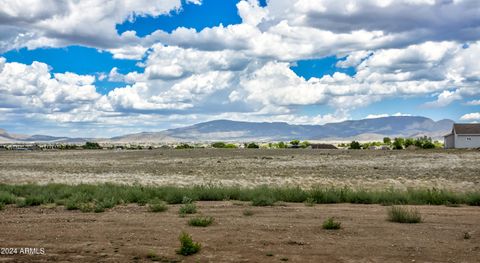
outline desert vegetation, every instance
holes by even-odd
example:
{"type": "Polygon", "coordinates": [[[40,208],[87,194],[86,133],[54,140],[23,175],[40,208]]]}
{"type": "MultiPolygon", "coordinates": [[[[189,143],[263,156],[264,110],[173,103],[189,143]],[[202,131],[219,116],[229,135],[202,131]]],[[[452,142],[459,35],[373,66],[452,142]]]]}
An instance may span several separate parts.
{"type": "Polygon", "coordinates": [[[210,216],[199,216],[197,217],[189,218],[188,225],[198,227],[206,227],[210,225],[214,222],[214,218],[210,216]]]}
{"type": "Polygon", "coordinates": [[[120,204],[136,203],[142,205],[145,200],[157,200],[149,206],[156,207],[161,210],[165,207],[164,202],[171,204],[182,204],[179,209],[179,214],[189,214],[196,213],[195,201],[213,201],[232,200],[249,201],[254,206],[270,206],[277,202],[291,202],[315,204],[342,203],[394,205],[442,205],[461,204],[475,206],[480,206],[480,192],[457,192],[435,189],[409,189],[405,191],[392,189],[380,190],[357,190],[345,187],[341,188],[332,187],[328,188],[321,187],[308,189],[304,189],[297,187],[274,187],[262,186],[251,188],[215,186],[208,185],[189,187],[159,186],[127,185],[107,184],[83,184],[77,185],[55,184],[39,185],[35,184],[17,185],[10,185],[0,184],[0,203],[11,204],[16,203],[18,207],[35,206],[53,203],[64,206],[69,210],[76,210],[87,205],[108,209],[120,204]]]}
{"type": "Polygon", "coordinates": [[[329,217],[328,219],[323,222],[322,227],[323,229],[330,230],[337,230],[341,228],[341,222],[337,221],[332,217],[329,217]]]}
{"type": "Polygon", "coordinates": [[[382,142],[377,141],[361,143],[357,141],[353,141],[350,143],[341,143],[337,146],[344,148],[353,149],[370,149],[373,147],[384,147],[387,149],[399,150],[406,149],[412,146],[418,149],[428,149],[443,148],[443,143],[438,141],[433,141],[431,137],[422,136],[424,137],[412,138],[407,138],[397,137],[392,139],[388,137],[385,137],[382,142]]]}
{"type": "Polygon", "coordinates": [[[186,256],[192,255],[199,252],[201,248],[201,244],[193,241],[191,236],[187,233],[183,231],[179,238],[180,242],[180,247],[177,251],[178,254],[186,256]]]}
{"type": "Polygon", "coordinates": [[[421,214],[419,212],[416,208],[411,208],[399,206],[391,206],[391,207],[387,209],[388,220],[392,222],[405,223],[420,223],[422,220],[421,214]]]}

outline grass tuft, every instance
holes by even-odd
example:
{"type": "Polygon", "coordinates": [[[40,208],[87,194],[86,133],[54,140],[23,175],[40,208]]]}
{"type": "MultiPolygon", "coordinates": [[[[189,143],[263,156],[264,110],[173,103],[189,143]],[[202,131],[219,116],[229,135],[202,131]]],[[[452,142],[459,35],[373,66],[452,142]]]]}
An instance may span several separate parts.
{"type": "Polygon", "coordinates": [[[182,215],[191,214],[195,214],[197,212],[197,208],[195,203],[186,203],[188,204],[183,204],[179,209],[179,214],[182,215]]]}
{"type": "Polygon", "coordinates": [[[39,185],[35,184],[13,185],[0,184],[0,202],[7,204],[17,203],[22,207],[54,203],[65,206],[68,210],[80,209],[80,204],[93,202],[104,209],[108,209],[120,204],[136,203],[140,205],[146,204],[148,200],[160,200],[172,204],[191,204],[195,201],[209,201],[232,200],[248,202],[255,206],[267,206],[272,205],[276,202],[303,202],[307,205],[317,204],[336,203],[378,204],[389,205],[446,205],[450,206],[463,205],[480,206],[480,191],[474,192],[453,192],[434,188],[430,189],[414,189],[402,190],[394,189],[378,190],[354,189],[346,187],[339,188],[333,187],[326,188],[316,187],[308,190],[297,187],[275,187],[261,186],[250,188],[243,188],[236,186],[229,187],[214,185],[207,185],[187,187],[161,186],[121,185],[107,183],[103,184],[81,184],[77,185],[55,184],[39,185]]]}
{"type": "Polygon", "coordinates": [[[0,203],[7,204],[14,204],[16,201],[16,197],[12,193],[4,191],[0,191],[0,203]]]}
{"type": "Polygon", "coordinates": [[[149,211],[154,212],[163,212],[168,210],[168,207],[166,202],[156,199],[156,200],[151,201],[149,205],[149,211]]]}
{"type": "Polygon", "coordinates": [[[79,206],[78,207],[81,212],[93,212],[95,209],[96,205],[92,202],[87,202],[89,203],[83,203],[79,204],[79,206]]]}
{"type": "Polygon", "coordinates": [[[307,206],[311,207],[315,205],[316,204],[315,199],[311,198],[313,197],[308,197],[304,202],[305,206],[307,206]]]}
{"type": "Polygon", "coordinates": [[[387,209],[388,220],[392,222],[405,223],[420,223],[422,220],[421,215],[417,209],[413,208],[409,208],[398,206],[393,206],[387,209]]]}
{"type": "Polygon", "coordinates": [[[200,251],[201,247],[201,244],[197,242],[193,242],[192,238],[188,233],[184,232],[182,232],[179,238],[180,242],[180,248],[176,251],[177,253],[178,254],[186,256],[190,255],[195,254],[200,251]]]}
{"type": "Polygon", "coordinates": [[[269,196],[262,195],[260,196],[254,197],[252,200],[252,205],[255,206],[272,206],[274,205],[276,201],[271,197],[269,196]]]}
{"type": "Polygon", "coordinates": [[[188,221],[188,225],[192,226],[201,227],[206,227],[210,225],[214,222],[214,218],[210,216],[201,216],[192,218],[188,221]]]}
{"type": "Polygon", "coordinates": [[[341,228],[341,223],[337,221],[335,221],[333,217],[331,217],[329,218],[323,222],[322,228],[328,230],[337,230],[341,228]]]}

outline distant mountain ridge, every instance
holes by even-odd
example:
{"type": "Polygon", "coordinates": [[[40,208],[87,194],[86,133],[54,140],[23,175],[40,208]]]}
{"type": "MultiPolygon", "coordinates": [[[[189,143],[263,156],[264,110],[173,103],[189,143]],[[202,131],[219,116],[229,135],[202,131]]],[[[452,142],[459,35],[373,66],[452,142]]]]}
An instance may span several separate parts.
{"type": "Polygon", "coordinates": [[[335,140],[354,139],[357,137],[363,137],[367,140],[380,139],[386,136],[393,137],[412,137],[427,136],[436,138],[440,138],[450,130],[454,122],[446,119],[437,122],[425,117],[415,116],[393,116],[372,119],[352,120],[336,123],[330,123],[322,125],[294,125],[282,122],[243,122],[224,120],[218,120],[196,124],[188,127],[167,130],[161,134],[185,140],[199,140],[203,141],[218,140],[286,140],[297,139],[320,140],[335,140]]]}
{"type": "Polygon", "coordinates": [[[438,139],[449,132],[454,122],[447,119],[436,121],[420,116],[393,116],[372,119],[352,120],[336,123],[330,123],[322,125],[297,125],[280,122],[246,122],[226,120],[217,120],[195,124],[190,126],[157,132],[145,132],[103,139],[72,138],[41,135],[18,135],[14,136],[0,129],[0,142],[57,142],[61,143],[82,142],[89,140],[113,143],[138,143],[142,142],[149,143],[174,142],[227,141],[269,141],[298,139],[305,140],[339,141],[352,140],[380,140],[384,137],[412,137],[427,136],[438,139]]]}

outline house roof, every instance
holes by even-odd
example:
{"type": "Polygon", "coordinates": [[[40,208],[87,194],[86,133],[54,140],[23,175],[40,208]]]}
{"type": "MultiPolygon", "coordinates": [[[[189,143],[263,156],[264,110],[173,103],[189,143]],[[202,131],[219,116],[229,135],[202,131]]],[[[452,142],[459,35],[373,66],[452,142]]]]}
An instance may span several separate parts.
{"type": "Polygon", "coordinates": [[[453,129],[454,130],[456,134],[463,135],[461,134],[468,135],[480,135],[480,123],[476,123],[478,124],[454,124],[453,129]]]}

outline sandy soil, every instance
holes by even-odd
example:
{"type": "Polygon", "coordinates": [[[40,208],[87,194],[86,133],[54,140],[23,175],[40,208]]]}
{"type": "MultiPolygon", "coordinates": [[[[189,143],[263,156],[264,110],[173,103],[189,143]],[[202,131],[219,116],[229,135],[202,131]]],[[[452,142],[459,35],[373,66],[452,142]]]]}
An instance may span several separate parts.
{"type": "Polygon", "coordinates": [[[350,186],[356,188],[378,188],[393,187],[403,189],[407,187],[435,187],[459,191],[480,190],[480,151],[447,151],[443,150],[429,151],[422,150],[412,151],[384,151],[310,150],[292,149],[288,150],[196,149],[194,150],[96,151],[21,152],[0,152],[0,183],[12,184],[33,182],[42,184],[51,182],[62,183],[91,183],[100,182],[133,183],[160,185],[171,185],[214,184],[252,186],[265,184],[272,185],[296,185],[307,188],[316,185],[350,186]]]}
{"type": "Polygon", "coordinates": [[[2,247],[24,247],[45,248],[45,255],[0,255],[0,262],[148,262],[147,255],[151,250],[167,262],[280,262],[284,261],[293,262],[480,262],[480,208],[473,207],[418,206],[425,221],[421,224],[403,224],[388,222],[386,218],[386,207],[375,205],[354,205],[346,204],[306,206],[302,204],[286,204],[270,207],[249,207],[230,202],[198,202],[199,212],[215,217],[215,224],[205,228],[191,227],[186,224],[189,217],[182,218],[177,215],[178,206],[172,205],[165,213],[149,213],[146,208],[134,205],[120,206],[101,214],[67,211],[60,207],[54,208],[39,207],[29,208],[17,208],[10,206],[0,213],[2,220],[0,227],[0,243],[2,247]],[[204,246],[199,254],[187,257],[176,255],[175,251],[179,245],[178,236],[183,229],[204,246]],[[322,230],[322,221],[331,216],[342,222],[342,230],[322,230]],[[250,209],[255,213],[251,216],[243,216],[244,209],[250,209]],[[469,232],[471,239],[464,239],[464,232],[469,232]]]}

